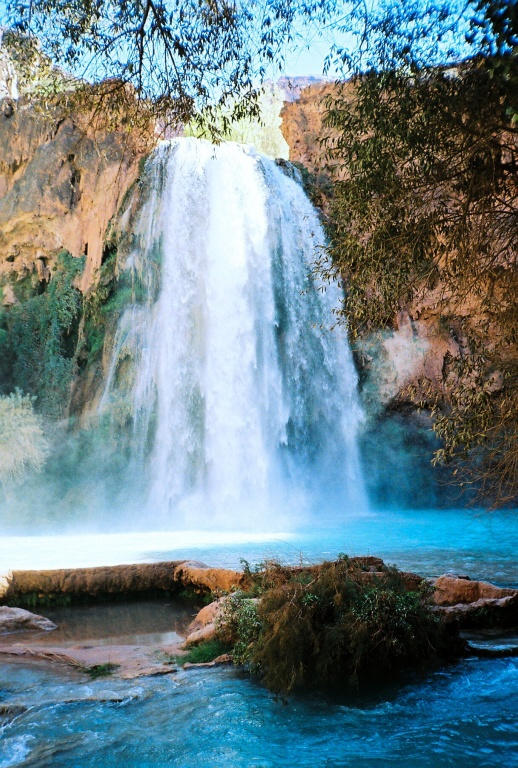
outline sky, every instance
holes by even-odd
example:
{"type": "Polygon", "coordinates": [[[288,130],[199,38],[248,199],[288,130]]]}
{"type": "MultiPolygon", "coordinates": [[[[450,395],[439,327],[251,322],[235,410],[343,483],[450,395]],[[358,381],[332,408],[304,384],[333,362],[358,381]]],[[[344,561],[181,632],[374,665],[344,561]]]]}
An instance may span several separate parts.
{"type": "MultiPolygon", "coordinates": [[[[331,26],[326,30],[317,32],[316,27],[303,28],[299,26],[295,34],[296,41],[285,46],[284,56],[286,64],[280,74],[277,70],[271,75],[304,76],[312,75],[323,76],[324,62],[332,44],[337,42],[337,33],[331,26]]],[[[6,25],[7,13],[7,0],[0,0],[0,26],[6,25]]],[[[328,74],[332,77],[336,75],[336,71],[331,70],[328,74]]],[[[341,42],[347,42],[344,36],[341,42]]],[[[352,37],[347,41],[351,43],[352,37]]]]}
{"type": "MultiPolygon", "coordinates": [[[[295,29],[295,40],[285,45],[284,55],[285,63],[281,73],[277,69],[267,72],[267,79],[274,80],[281,75],[292,76],[322,76],[326,57],[333,45],[343,46],[349,50],[354,50],[357,41],[354,34],[337,31],[337,26],[332,24],[323,29],[317,29],[316,23],[306,25],[298,24],[295,29]]],[[[369,14],[374,13],[384,4],[383,0],[365,0],[364,8],[369,14]]],[[[426,0],[408,0],[404,6],[402,1],[399,8],[413,9],[421,3],[426,4],[426,0]]],[[[0,24],[5,23],[7,0],[0,0],[0,24]]],[[[450,0],[449,4],[451,8],[465,8],[465,0],[450,0]]],[[[463,35],[459,30],[455,47],[461,52],[463,35]]],[[[332,68],[325,74],[332,78],[340,77],[340,72],[332,68]]],[[[351,18],[350,13],[344,11],[344,19],[351,18]]],[[[342,7],[337,0],[336,8],[342,7]]],[[[390,6],[390,0],[386,2],[390,6]]],[[[396,1],[395,7],[399,7],[396,1]]]]}

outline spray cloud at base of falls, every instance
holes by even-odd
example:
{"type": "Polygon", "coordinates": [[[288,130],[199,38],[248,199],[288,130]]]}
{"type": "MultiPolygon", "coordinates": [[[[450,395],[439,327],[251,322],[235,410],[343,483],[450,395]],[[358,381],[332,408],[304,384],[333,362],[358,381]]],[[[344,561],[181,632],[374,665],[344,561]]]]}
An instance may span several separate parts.
{"type": "Polygon", "coordinates": [[[139,275],[147,300],[127,308],[119,320],[108,374],[99,410],[103,415],[124,402],[131,421],[129,477],[138,478],[147,523],[151,526],[206,524],[250,526],[279,523],[288,509],[302,516],[305,504],[335,495],[343,509],[357,511],[365,502],[356,437],[361,414],[356,391],[356,373],[343,328],[330,329],[338,297],[333,286],[324,291],[311,280],[311,265],[324,240],[319,218],[298,182],[272,161],[243,146],[228,143],[216,147],[205,141],[186,138],[162,143],[147,164],[150,195],[140,211],[137,242],[125,266],[139,275]]]}

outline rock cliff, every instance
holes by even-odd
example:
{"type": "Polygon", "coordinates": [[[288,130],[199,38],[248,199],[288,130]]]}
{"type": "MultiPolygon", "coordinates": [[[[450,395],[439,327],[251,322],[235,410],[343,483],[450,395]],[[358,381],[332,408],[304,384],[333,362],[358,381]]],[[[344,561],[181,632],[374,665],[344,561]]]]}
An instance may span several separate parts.
{"type": "MultiPolygon", "coordinates": [[[[363,369],[363,384],[368,403],[374,408],[388,404],[407,384],[422,378],[430,379],[439,390],[444,386],[448,359],[458,356],[462,340],[459,336],[459,318],[472,315],[474,307],[452,308],[448,315],[449,325],[446,320],[440,285],[435,290],[422,295],[410,305],[401,308],[401,312],[394,318],[392,328],[386,330],[380,337],[361,340],[358,350],[363,369]]],[[[316,178],[325,171],[326,165],[325,148],[321,140],[331,133],[323,124],[327,97],[333,94],[334,85],[330,83],[315,83],[301,90],[298,99],[285,104],[282,113],[282,130],[290,149],[290,161],[302,165],[316,178]]]]}
{"type": "Polygon", "coordinates": [[[51,112],[41,111],[27,101],[7,98],[2,101],[0,112],[0,283],[3,287],[2,304],[7,305],[16,302],[14,284],[27,276],[33,276],[40,282],[49,281],[59,251],[65,249],[75,257],[85,256],[85,266],[78,286],[84,293],[92,286],[101,263],[104,238],[109,221],[114,216],[127,190],[138,175],[139,160],[146,151],[146,143],[126,130],[108,131],[93,127],[88,114],[70,114],[56,109],[51,112]]]}

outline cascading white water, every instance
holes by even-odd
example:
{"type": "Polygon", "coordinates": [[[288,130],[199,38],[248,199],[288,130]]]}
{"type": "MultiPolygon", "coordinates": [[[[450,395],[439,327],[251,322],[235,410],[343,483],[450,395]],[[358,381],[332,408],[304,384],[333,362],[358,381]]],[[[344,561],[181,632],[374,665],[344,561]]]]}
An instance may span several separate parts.
{"type": "Polygon", "coordinates": [[[153,191],[139,217],[140,244],[129,258],[127,268],[139,272],[147,289],[148,301],[128,308],[120,319],[101,409],[110,409],[120,400],[120,370],[130,357],[133,373],[125,395],[133,423],[132,454],[133,474],[138,471],[146,488],[148,518],[159,525],[202,522],[244,526],[260,522],[274,525],[289,506],[301,512],[302,503],[334,495],[347,510],[364,506],[364,494],[356,439],[361,413],[357,397],[357,378],[344,329],[331,327],[338,297],[334,286],[323,292],[310,276],[312,264],[325,239],[318,217],[299,183],[273,162],[247,147],[228,143],[216,147],[203,140],[184,138],[161,144],[147,166],[153,191]],[[160,273],[160,287],[155,291],[157,269],[160,273]]]}

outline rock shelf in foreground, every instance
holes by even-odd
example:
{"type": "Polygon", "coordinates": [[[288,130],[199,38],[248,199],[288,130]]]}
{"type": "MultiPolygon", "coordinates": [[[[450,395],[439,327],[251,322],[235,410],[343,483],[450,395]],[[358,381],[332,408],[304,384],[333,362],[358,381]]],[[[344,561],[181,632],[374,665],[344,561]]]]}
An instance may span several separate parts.
{"type": "Polygon", "coordinates": [[[160,593],[174,594],[187,589],[199,594],[225,592],[241,586],[243,573],[229,569],[213,568],[197,561],[170,561],[162,562],[70,569],[36,570],[18,570],[7,573],[0,582],[0,603],[43,605],[61,597],[71,602],[85,602],[91,600],[108,599],[112,596],[136,597],[160,593]]]}
{"type": "MultiPolygon", "coordinates": [[[[12,607],[14,603],[42,605],[64,598],[68,602],[92,602],[118,597],[145,597],[150,594],[165,594],[211,595],[217,598],[197,612],[190,625],[182,647],[93,646],[79,643],[72,647],[42,646],[37,637],[18,643],[15,635],[0,646],[0,653],[6,656],[63,663],[76,668],[86,669],[95,665],[112,664],[117,667],[115,675],[129,678],[142,675],[172,673],[176,668],[174,659],[189,649],[214,639],[217,635],[217,623],[226,599],[225,595],[236,589],[247,589],[247,575],[230,569],[213,568],[197,561],[173,561],[88,568],[11,572],[4,578],[0,599],[0,634],[55,629],[51,620],[18,607],[12,607]]],[[[490,583],[445,573],[432,583],[434,608],[447,623],[455,623],[459,629],[469,628],[508,627],[518,626],[518,590],[498,587],[490,583]]],[[[366,585],[380,583],[389,573],[381,559],[370,557],[351,559],[361,565],[359,576],[366,585]]],[[[427,581],[416,575],[402,574],[406,590],[415,590],[427,581]]]]}

